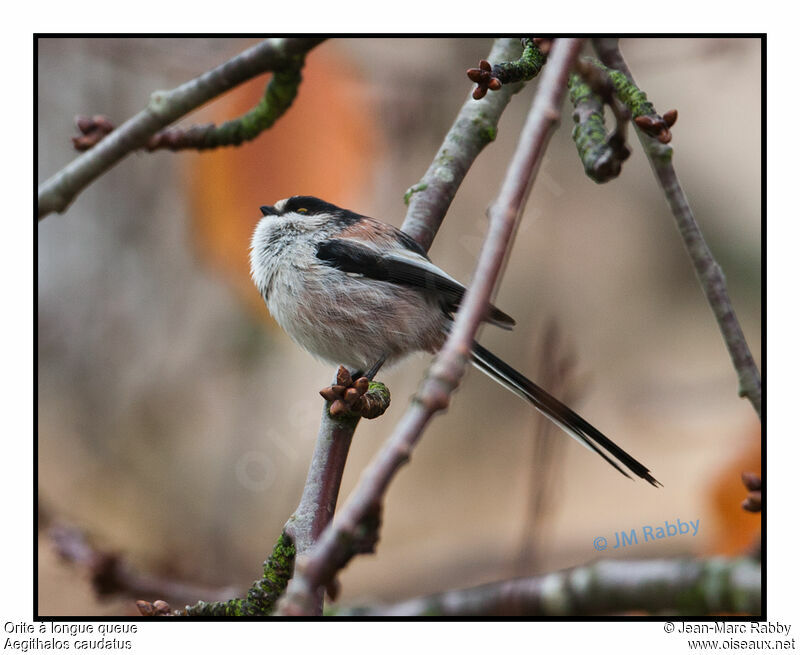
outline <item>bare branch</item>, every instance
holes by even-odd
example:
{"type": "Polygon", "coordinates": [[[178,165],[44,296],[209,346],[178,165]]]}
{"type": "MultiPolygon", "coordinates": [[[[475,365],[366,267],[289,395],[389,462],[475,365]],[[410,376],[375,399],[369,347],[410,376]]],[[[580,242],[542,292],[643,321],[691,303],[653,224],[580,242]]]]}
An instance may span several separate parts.
{"type": "Polygon", "coordinates": [[[168,598],[176,602],[190,602],[202,597],[214,601],[227,599],[239,592],[234,587],[217,589],[184,582],[170,578],[143,573],[135,569],[118,553],[111,552],[97,548],[89,540],[84,532],[72,526],[57,522],[47,531],[60,558],[65,561],[80,567],[86,572],[94,590],[99,597],[119,594],[136,597],[153,597],[168,598]]]}
{"type": "MultiPolygon", "coordinates": [[[[334,418],[330,415],[331,402],[325,402],[323,409],[323,413],[316,443],[300,503],[285,525],[284,532],[294,541],[297,559],[309,551],[333,517],[338,498],[338,494],[354,432],[359,420],[357,416],[334,418]]],[[[313,615],[320,615],[322,611],[324,589],[320,589],[315,597],[313,615]]]]}
{"type": "Polygon", "coordinates": [[[145,108],[38,187],[38,220],[53,212],[63,212],[84,188],[130,153],[145,146],[150,138],[163,128],[213,98],[262,73],[289,65],[298,57],[302,57],[324,39],[318,38],[267,39],[218,67],[170,91],[158,91],[152,94],[150,104],[145,108]]]}
{"type": "Polygon", "coordinates": [[[662,560],[605,560],[547,575],[505,581],[413,599],[390,605],[378,605],[362,608],[342,608],[334,612],[338,616],[598,616],[635,611],[678,614],[682,616],[721,614],[759,615],[761,611],[761,570],[759,562],[750,558],[727,559],[717,558],[708,560],[686,559],[662,560]]]}
{"type": "Polygon", "coordinates": [[[329,409],[330,403],[325,404],[318,437],[300,504],[285,525],[285,530],[295,543],[298,557],[308,551],[330,521],[334,512],[342,476],[354,429],[357,422],[357,418],[335,419],[330,416],[329,409]]]}
{"type": "MultiPolygon", "coordinates": [[[[700,230],[678,178],[672,163],[673,150],[669,145],[645,134],[637,122],[637,133],[674,216],[681,236],[707,300],[713,311],[738,376],[740,396],[748,398],[760,418],[762,397],[760,376],[729,297],[724,275],[721,268],[714,258],[700,230]]],[[[624,74],[633,83],[633,78],[618,46],[618,38],[599,38],[594,40],[594,45],[600,59],[609,67],[624,74]]]]}
{"type": "Polygon", "coordinates": [[[547,143],[558,122],[560,105],[565,93],[567,76],[580,49],[582,39],[559,39],[555,43],[530,112],[498,197],[489,210],[490,226],[470,288],[464,298],[447,341],[433,363],[416,397],[385,445],[364,472],[348,502],[305,557],[297,559],[295,576],[289,584],[286,596],[278,603],[278,614],[313,614],[319,590],[332,582],[336,574],[354,554],[368,549],[375,542],[382,500],[391,481],[401,466],[408,461],[412,450],[433,415],[447,407],[450,397],[465,371],[475,334],[485,314],[485,310],[500,275],[505,257],[510,247],[516,224],[547,143]]]}

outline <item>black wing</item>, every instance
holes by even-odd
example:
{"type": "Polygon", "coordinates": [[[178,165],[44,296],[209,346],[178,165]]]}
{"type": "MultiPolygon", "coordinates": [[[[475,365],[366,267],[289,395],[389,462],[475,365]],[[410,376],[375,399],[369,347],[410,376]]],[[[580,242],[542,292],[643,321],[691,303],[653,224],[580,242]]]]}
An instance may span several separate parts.
{"type": "MultiPolygon", "coordinates": [[[[331,239],[321,243],[318,247],[316,255],[322,261],[331,266],[348,273],[355,273],[374,279],[428,290],[441,299],[445,310],[449,312],[456,312],[466,290],[462,285],[421,255],[411,252],[407,255],[396,251],[384,255],[370,247],[349,239],[331,239]]],[[[514,319],[490,304],[488,321],[505,329],[511,329],[515,324],[514,319]]]]}

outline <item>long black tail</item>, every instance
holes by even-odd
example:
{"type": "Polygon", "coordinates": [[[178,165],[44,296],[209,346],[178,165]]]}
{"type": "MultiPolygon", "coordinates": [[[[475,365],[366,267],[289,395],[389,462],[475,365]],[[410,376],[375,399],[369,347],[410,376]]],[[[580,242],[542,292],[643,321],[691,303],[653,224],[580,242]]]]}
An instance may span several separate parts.
{"type": "Polygon", "coordinates": [[[631,477],[620,465],[620,463],[636,475],[646,480],[654,486],[664,486],[649,474],[649,469],[632,457],[575,412],[476,342],[473,347],[473,364],[482,371],[518,395],[527,400],[539,411],[583,445],[597,453],[616,469],[627,477],[631,477]]]}

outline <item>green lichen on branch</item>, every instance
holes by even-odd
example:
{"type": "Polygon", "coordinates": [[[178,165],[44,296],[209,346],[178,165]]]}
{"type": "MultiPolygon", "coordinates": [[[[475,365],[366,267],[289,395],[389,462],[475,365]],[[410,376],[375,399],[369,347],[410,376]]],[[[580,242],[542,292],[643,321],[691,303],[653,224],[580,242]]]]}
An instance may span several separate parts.
{"type": "Polygon", "coordinates": [[[675,123],[677,119],[677,110],[670,110],[661,115],[656,110],[653,104],[647,99],[647,95],[623,72],[608,67],[596,59],[592,58],[585,58],[584,62],[596,68],[605,75],[613,87],[615,94],[628,109],[635,124],[647,135],[655,138],[662,144],[667,144],[671,139],[670,129],[675,123]]]}
{"type": "Polygon", "coordinates": [[[171,128],[155,134],[148,143],[147,150],[166,149],[173,150],[192,149],[203,150],[226,146],[237,146],[246,141],[254,139],[262,132],[269,128],[289,109],[297,95],[302,78],[301,72],[304,64],[304,57],[296,56],[289,63],[274,72],[259,103],[251,110],[237,119],[233,119],[218,126],[212,124],[193,126],[187,129],[171,128]]]}
{"type": "Polygon", "coordinates": [[[364,407],[361,411],[361,416],[368,419],[375,418],[383,414],[388,408],[391,402],[391,395],[388,388],[382,382],[371,381],[369,385],[369,389],[365,397],[365,403],[364,407]]]}
{"type": "Polygon", "coordinates": [[[614,91],[623,103],[629,108],[632,118],[643,116],[657,115],[654,105],[648,100],[645,92],[641,90],[622,72],[606,67],[599,60],[592,58],[588,58],[589,62],[607,74],[614,87],[614,91]]]}
{"type": "Polygon", "coordinates": [[[529,81],[538,75],[546,61],[546,53],[539,46],[534,38],[522,38],[523,52],[517,60],[499,63],[492,66],[488,60],[481,60],[478,68],[467,69],[467,76],[477,85],[473,93],[473,98],[478,100],[484,97],[489,90],[496,91],[506,84],[529,81]]]}
{"type": "Polygon", "coordinates": [[[496,139],[497,133],[497,126],[491,122],[482,111],[478,116],[473,119],[473,123],[477,129],[479,138],[486,144],[490,143],[496,139]]]}
{"type": "Polygon", "coordinates": [[[514,82],[528,81],[537,76],[542,69],[546,61],[546,56],[536,44],[533,38],[522,38],[523,52],[518,60],[510,62],[503,62],[495,65],[491,68],[494,75],[503,84],[514,82]]]}
{"type": "Polygon", "coordinates": [[[572,135],[587,176],[598,183],[603,183],[618,176],[623,162],[629,157],[630,151],[626,146],[624,136],[616,131],[609,136],[604,121],[604,100],[577,74],[572,73],[568,81],[570,99],[574,107],[573,118],[575,122],[572,135]]]}
{"type": "Polygon", "coordinates": [[[370,381],[366,392],[350,405],[343,404],[338,411],[334,403],[328,403],[328,410],[331,418],[344,424],[356,423],[360,418],[371,419],[378,418],[384,414],[390,405],[391,397],[389,390],[382,382],[370,381]]]}
{"type": "Polygon", "coordinates": [[[404,195],[404,204],[408,205],[410,201],[412,196],[416,193],[423,191],[429,187],[426,183],[420,183],[409,188],[404,195]]]}
{"type": "Polygon", "coordinates": [[[176,613],[185,616],[225,616],[229,617],[248,616],[267,616],[271,614],[278,599],[283,593],[293,573],[296,549],[291,539],[284,532],[278,539],[268,560],[264,563],[262,577],[251,586],[245,598],[238,598],[220,602],[206,603],[201,601],[176,613]]]}

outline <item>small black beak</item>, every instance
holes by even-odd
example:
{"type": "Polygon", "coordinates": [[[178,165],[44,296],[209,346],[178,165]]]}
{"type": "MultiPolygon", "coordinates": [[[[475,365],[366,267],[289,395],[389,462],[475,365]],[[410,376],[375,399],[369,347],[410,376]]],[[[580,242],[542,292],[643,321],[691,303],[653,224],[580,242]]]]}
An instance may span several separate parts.
{"type": "Polygon", "coordinates": [[[272,215],[278,215],[278,211],[272,206],[262,206],[261,205],[260,210],[263,216],[272,215]]]}

